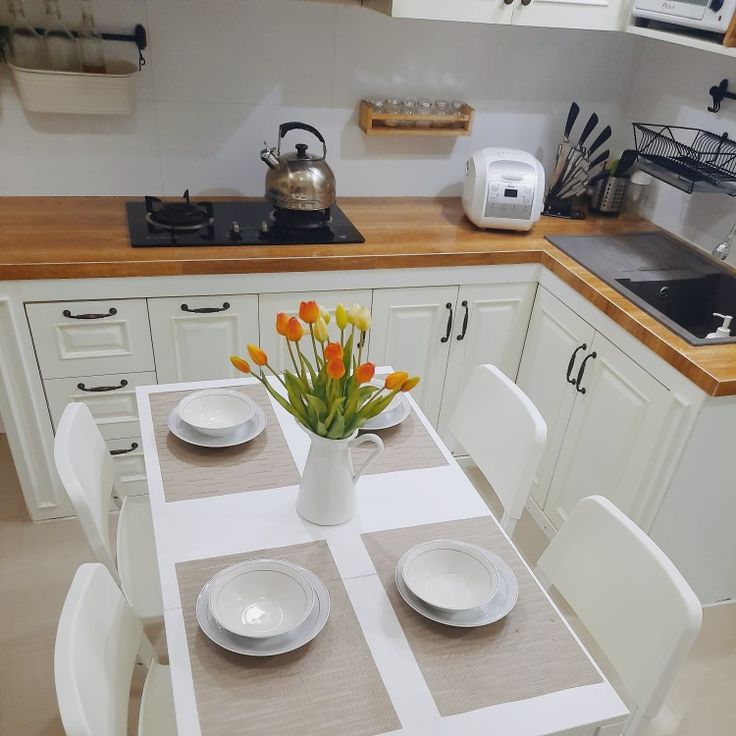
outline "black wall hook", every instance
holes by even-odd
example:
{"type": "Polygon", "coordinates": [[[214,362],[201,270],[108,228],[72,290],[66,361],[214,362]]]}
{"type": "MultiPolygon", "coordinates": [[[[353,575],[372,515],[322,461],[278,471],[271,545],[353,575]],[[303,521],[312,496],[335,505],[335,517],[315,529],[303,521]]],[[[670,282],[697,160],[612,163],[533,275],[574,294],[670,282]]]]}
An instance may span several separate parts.
{"type": "Polygon", "coordinates": [[[728,91],[728,79],[724,79],[716,86],[712,86],[709,91],[709,93],[713,100],[713,105],[706,108],[713,113],[718,113],[720,110],[722,101],[725,99],[736,99],[736,94],[728,91]]]}

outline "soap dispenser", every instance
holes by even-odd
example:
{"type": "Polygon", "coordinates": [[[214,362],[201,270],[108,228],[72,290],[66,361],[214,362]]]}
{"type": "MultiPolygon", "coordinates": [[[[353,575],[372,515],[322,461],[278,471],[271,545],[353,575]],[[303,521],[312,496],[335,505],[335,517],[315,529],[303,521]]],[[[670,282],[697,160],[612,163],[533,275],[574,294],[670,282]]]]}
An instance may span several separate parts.
{"type": "Polygon", "coordinates": [[[730,325],[732,320],[732,316],[718,313],[714,313],[713,316],[723,319],[723,324],[714,332],[709,333],[706,337],[706,339],[718,339],[731,337],[730,325]]]}

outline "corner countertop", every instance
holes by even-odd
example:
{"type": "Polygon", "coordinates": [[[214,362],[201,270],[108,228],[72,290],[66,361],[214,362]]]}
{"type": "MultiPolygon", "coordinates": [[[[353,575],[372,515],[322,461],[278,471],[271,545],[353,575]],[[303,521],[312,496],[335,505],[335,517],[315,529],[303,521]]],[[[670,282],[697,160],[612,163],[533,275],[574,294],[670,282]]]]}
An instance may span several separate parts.
{"type": "Polygon", "coordinates": [[[590,217],[582,222],[543,217],[529,233],[493,232],[478,230],[464,216],[459,198],[340,198],[339,205],[366,238],[365,244],[317,245],[133,248],[129,244],[124,204],[129,198],[103,197],[0,197],[0,221],[6,224],[0,233],[0,280],[64,279],[319,271],[541,263],[711,396],[736,395],[736,345],[691,346],[544,239],[549,235],[618,234],[656,229],[650,222],[635,219],[590,217]]]}

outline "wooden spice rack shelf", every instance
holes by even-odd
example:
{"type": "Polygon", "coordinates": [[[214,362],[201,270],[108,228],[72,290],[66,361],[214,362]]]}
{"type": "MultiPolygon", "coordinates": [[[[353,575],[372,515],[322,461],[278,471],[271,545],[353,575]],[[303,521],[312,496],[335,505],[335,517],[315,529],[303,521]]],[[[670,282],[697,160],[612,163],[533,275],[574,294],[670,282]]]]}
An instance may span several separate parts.
{"type": "Polygon", "coordinates": [[[438,136],[449,137],[468,136],[471,132],[474,109],[468,105],[464,105],[459,115],[439,115],[435,114],[423,115],[409,115],[398,113],[375,113],[371,104],[366,100],[361,100],[359,110],[359,126],[366,135],[379,136],[438,136]],[[429,126],[416,126],[417,121],[429,123],[429,126]],[[441,127],[435,125],[435,123],[443,123],[441,127]]]}

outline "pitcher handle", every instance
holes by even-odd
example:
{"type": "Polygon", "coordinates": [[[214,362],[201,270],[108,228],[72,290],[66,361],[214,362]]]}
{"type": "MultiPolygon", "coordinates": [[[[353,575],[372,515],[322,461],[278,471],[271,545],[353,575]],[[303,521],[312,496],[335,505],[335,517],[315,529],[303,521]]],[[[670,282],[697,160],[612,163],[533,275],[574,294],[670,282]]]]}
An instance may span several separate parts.
{"type": "Polygon", "coordinates": [[[353,478],[353,482],[356,482],[365,472],[369,466],[384,450],[384,445],[380,437],[374,434],[363,434],[353,439],[350,443],[351,459],[353,448],[363,444],[373,444],[374,448],[357,471],[354,471],[353,478]]]}

